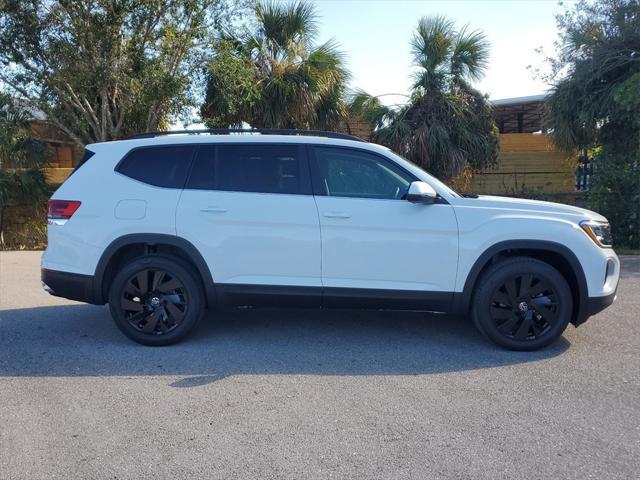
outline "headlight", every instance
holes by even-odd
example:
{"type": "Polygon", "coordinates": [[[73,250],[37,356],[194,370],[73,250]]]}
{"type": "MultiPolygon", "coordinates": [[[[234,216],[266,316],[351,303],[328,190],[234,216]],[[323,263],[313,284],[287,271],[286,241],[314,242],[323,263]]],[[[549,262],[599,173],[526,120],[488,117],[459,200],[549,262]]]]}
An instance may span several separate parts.
{"type": "Polygon", "coordinates": [[[600,247],[611,247],[612,243],[612,239],[610,225],[607,223],[590,220],[581,222],[580,225],[586,234],[600,247]]]}

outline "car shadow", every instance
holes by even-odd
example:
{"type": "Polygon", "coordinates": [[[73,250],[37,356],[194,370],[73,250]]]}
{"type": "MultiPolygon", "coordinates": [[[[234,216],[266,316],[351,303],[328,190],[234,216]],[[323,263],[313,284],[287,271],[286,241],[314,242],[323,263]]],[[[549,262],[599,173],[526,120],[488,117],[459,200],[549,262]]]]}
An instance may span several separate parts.
{"type": "Polygon", "coordinates": [[[170,383],[174,387],[195,387],[212,383],[228,376],[248,374],[351,375],[417,375],[487,368],[543,360],[560,354],[568,348],[569,342],[563,338],[544,350],[525,353],[501,350],[483,338],[468,319],[420,312],[267,309],[216,311],[209,312],[195,333],[182,343],[167,347],[145,347],[134,343],[121,334],[111,319],[107,307],[73,304],[67,305],[0,311],[0,376],[136,376],[161,375],[186,377],[170,383]]]}

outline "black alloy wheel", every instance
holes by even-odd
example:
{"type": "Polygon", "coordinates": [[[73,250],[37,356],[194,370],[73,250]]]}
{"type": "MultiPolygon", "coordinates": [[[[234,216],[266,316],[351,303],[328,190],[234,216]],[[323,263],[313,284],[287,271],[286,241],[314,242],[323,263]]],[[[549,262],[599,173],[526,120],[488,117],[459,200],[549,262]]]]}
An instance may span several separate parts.
{"type": "Polygon", "coordinates": [[[561,273],[549,264],[535,258],[523,257],[509,257],[495,262],[488,267],[477,282],[473,296],[472,317],[479,330],[491,340],[499,345],[512,350],[534,350],[550,344],[563,334],[571,318],[573,307],[573,299],[568,283],[561,273]]]}
{"type": "Polygon", "coordinates": [[[202,285],[197,271],[182,259],[158,254],[135,258],[120,269],[114,278],[110,287],[109,302],[112,316],[119,329],[130,338],[139,343],[153,346],[168,345],[178,342],[193,330],[203,315],[205,304],[205,300],[202,285]]]}
{"type": "Polygon", "coordinates": [[[163,270],[144,269],[129,278],[122,293],[121,306],[125,313],[128,323],[141,332],[158,335],[166,334],[179,326],[184,319],[188,308],[188,296],[184,286],[178,278],[163,270]]]}
{"type": "Polygon", "coordinates": [[[560,306],[560,300],[551,283],[546,279],[532,273],[514,275],[507,279],[501,286],[494,290],[491,300],[491,316],[498,330],[509,337],[518,340],[533,340],[547,333],[558,320],[558,313],[560,306]]]}

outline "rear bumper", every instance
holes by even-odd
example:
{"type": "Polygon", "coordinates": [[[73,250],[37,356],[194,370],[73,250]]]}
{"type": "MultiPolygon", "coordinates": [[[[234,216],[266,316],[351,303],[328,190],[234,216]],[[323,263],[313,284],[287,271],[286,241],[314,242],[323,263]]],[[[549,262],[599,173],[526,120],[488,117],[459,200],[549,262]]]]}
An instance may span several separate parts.
{"type": "Polygon", "coordinates": [[[93,292],[94,276],[59,271],[41,268],[41,279],[45,290],[52,295],[87,303],[94,303],[93,292]]]}

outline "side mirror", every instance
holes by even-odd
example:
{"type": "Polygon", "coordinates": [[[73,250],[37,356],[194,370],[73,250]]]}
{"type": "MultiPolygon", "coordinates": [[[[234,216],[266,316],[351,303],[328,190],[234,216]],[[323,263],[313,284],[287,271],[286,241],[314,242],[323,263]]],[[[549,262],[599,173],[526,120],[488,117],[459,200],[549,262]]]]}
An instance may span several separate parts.
{"type": "Polygon", "coordinates": [[[437,201],[438,196],[435,190],[428,184],[424,182],[420,181],[415,181],[410,184],[406,197],[407,200],[413,203],[432,204],[437,201]]]}

